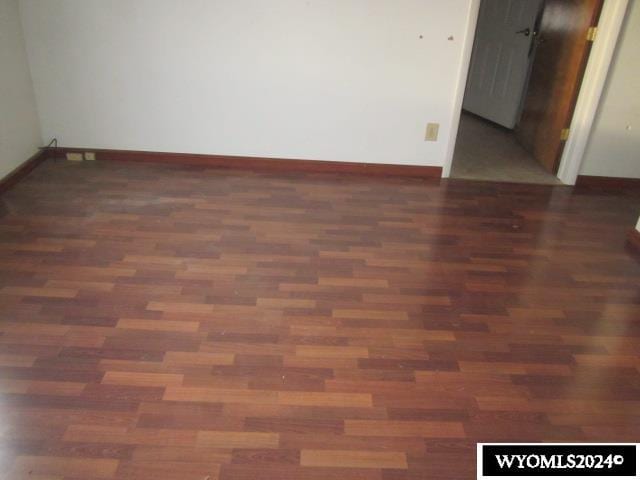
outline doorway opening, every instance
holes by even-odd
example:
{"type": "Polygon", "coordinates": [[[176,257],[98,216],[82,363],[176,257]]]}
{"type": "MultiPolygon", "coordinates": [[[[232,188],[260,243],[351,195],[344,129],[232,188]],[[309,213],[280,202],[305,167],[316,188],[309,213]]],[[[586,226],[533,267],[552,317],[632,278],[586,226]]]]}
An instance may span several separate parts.
{"type": "Polygon", "coordinates": [[[481,0],[473,48],[463,103],[460,123],[450,177],[457,178],[524,183],[561,184],[557,177],[558,169],[579,93],[604,0],[481,0]]]}

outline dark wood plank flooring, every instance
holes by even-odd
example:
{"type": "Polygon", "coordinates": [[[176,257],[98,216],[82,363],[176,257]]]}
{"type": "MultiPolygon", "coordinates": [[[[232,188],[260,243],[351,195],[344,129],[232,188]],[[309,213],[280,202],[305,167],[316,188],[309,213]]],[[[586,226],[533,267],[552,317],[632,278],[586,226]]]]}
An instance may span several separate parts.
{"type": "Polygon", "coordinates": [[[118,162],[75,163],[49,160],[2,198],[0,248],[0,471],[13,480],[175,479],[180,480],[398,480],[475,478],[475,444],[479,441],[638,441],[640,437],[640,264],[624,241],[640,210],[640,197],[561,187],[358,177],[353,175],[271,174],[118,162]]]}

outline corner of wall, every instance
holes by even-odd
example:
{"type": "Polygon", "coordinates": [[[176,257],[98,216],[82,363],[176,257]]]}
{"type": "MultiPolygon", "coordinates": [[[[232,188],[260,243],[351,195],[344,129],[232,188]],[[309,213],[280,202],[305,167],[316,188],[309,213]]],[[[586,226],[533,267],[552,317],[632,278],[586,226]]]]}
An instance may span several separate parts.
{"type": "Polygon", "coordinates": [[[0,60],[3,67],[3,73],[0,77],[0,92],[2,92],[2,101],[0,105],[0,171],[0,179],[28,160],[42,144],[42,136],[35,98],[34,89],[28,62],[25,43],[20,16],[18,0],[0,0],[0,31],[3,37],[0,43],[0,60]]]}

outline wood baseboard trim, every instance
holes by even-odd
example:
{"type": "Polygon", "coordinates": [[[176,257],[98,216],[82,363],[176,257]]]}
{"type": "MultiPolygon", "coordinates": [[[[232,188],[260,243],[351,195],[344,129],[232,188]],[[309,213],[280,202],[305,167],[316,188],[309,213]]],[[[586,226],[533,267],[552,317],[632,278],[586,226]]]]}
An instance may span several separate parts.
{"type": "Polygon", "coordinates": [[[640,252],[640,231],[634,228],[634,229],[630,230],[628,234],[627,240],[629,245],[635,249],[636,251],[640,252]]]}
{"type": "Polygon", "coordinates": [[[632,178],[614,177],[579,175],[576,182],[576,186],[580,186],[597,188],[608,189],[640,189],[640,179],[632,178]]]}
{"type": "Polygon", "coordinates": [[[0,180],[0,194],[3,194],[9,190],[25,177],[39,165],[51,156],[52,152],[48,149],[39,149],[39,151],[0,180]]]}
{"type": "Polygon", "coordinates": [[[97,160],[114,161],[126,161],[190,165],[229,169],[284,172],[321,173],[342,173],[381,176],[393,176],[427,178],[432,179],[442,177],[442,168],[434,166],[418,166],[328,161],[235,156],[194,154],[159,152],[101,149],[81,148],[57,148],[56,153],[63,155],[67,153],[90,152],[95,152],[97,160]]]}

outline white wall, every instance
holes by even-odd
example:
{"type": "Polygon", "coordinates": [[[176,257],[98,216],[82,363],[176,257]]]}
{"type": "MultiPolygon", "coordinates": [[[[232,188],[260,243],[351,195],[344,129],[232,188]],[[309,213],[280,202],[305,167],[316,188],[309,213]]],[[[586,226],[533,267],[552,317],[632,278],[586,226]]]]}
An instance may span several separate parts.
{"type": "Polygon", "coordinates": [[[625,22],[598,111],[592,133],[582,165],[580,175],[588,175],[640,178],[640,63],[637,49],[640,44],[640,1],[631,0],[625,22]]]}
{"type": "Polygon", "coordinates": [[[20,0],[23,20],[44,137],[58,137],[64,146],[221,154],[420,165],[443,165],[454,112],[454,92],[461,64],[463,39],[472,1],[466,0],[20,0]],[[433,144],[423,141],[427,122],[441,122],[440,141],[433,144]]]}
{"type": "Polygon", "coordinates": [[[19,13],[17,0],[0,0],[0,178],[5,176],[36,153],[42,141],[36,109],[31,78],[29,71],[19,13]]]}

